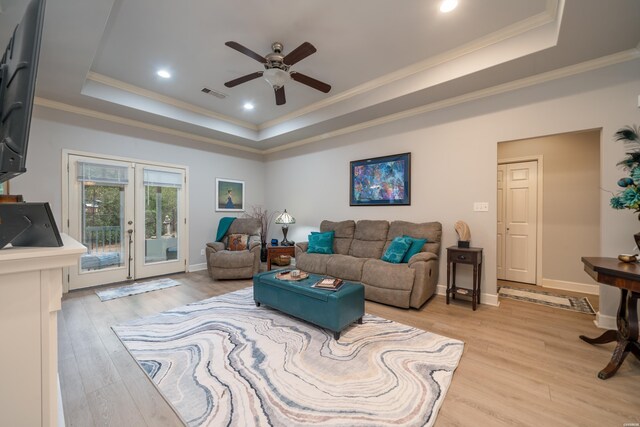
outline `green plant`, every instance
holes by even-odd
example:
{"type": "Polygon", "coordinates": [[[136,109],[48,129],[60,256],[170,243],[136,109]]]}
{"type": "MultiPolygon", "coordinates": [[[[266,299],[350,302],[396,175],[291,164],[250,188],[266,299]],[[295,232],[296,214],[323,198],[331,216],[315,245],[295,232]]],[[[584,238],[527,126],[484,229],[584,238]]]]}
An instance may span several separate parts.
{"type": "Polygon", "coordinates": [[[630,209],[640,214],[640,129],[636,126],[627,126],[617,131],[614,136],[616,141],[622,141],[630,148],[627,152],[625,158],[618,163],[629,175],[620,179],[617,183],[619,187],[623,188],[611,198],[610,203],[611,207],[615,209],[630,209]]]}

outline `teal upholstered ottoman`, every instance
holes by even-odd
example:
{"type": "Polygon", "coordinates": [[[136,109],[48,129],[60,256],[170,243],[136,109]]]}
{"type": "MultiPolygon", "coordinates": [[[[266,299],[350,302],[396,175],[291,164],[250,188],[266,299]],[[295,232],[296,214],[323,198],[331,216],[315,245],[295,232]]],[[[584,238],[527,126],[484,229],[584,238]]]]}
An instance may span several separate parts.
{"type": "Polygon", "coordinates": [[[253,281],[254,300],[257,306],[264,304],[270,307],[334,332],[335,340],[339,339],[341,331],[353,322],[362,323],[362,318],[364,314],[364,287],[361,283],[346,282],[336,291],[318,289],[310,287],[324,277],[312,274],[306,279],[298,281],[285,281],[274,278],[278,271],[268,271],[254,276],[253,281]]]}

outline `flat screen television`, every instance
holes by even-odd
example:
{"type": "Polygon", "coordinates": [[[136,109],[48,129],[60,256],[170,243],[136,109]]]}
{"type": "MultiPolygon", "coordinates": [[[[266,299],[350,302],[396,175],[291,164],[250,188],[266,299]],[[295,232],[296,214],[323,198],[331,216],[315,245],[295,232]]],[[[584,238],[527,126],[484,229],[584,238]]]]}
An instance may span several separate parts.
{"type": "Polygon", "coordinates": [[[36,78],[44,17],[45,5],[45,0],[31,0],[20,23],[16,27],[0,62],[0,183],[26,172],[26,159],[33,102],[35,92],[36,78]]]}

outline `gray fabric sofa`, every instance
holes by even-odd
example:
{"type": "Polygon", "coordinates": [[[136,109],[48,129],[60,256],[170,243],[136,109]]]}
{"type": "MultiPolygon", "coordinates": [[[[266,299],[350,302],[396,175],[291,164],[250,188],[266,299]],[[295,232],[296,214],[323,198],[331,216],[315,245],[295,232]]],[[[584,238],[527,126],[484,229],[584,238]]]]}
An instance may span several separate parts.
{"type": "Polygon", "coordinates": [[[405,308],[419,308],[435,293],[438,279],[442,227],[440,222],[415,223],[400,221],[369,220],[332,222],[325,220],[320,225],[320,232],[335,231],[332,255],[307,253],[308,242],[297,243],[295,247],[296,267],[303,271],[335,277],[350,281],[361,282],[365,288],[365,299],[405,308]],[[426,238],[427,242],[419,253],[413,256],[408,263],[395,264],[386,262],[380,259],[393,239],[402,234],[417,238],[426,238]]]}
{"type": "Polygon", "coordinates": [[[211,277],[216,280],[225,279],[247,279],[258,273],[260,266],[261,236],[262,225],[260,219],[250,218],[237,218],[232,223],[220,242],[207,243],[205,250],[206,254],[207,267],[211,277]],[[226,249],[228,245],[228,236],[231,234],[246,234],[250,236],[247,243],[248,249],[240,251],[230,251],[226,249]]]}

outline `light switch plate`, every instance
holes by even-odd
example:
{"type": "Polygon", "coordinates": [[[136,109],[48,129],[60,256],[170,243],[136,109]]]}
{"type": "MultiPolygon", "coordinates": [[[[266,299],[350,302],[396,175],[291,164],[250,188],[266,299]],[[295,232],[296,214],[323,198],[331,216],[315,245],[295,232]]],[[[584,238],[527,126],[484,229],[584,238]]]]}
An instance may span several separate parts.
{"type": "Polygon", "coordinates": [[[473,209],[476,212],[486,212],[489,210],[489,206],[488,202],[474,202],[473,209]]]}
{"type": "Polygon", "coordinates": [[[204,256],[205,254],[205,250],[203,249],[201,249],[201,256],[204,256]]]}

